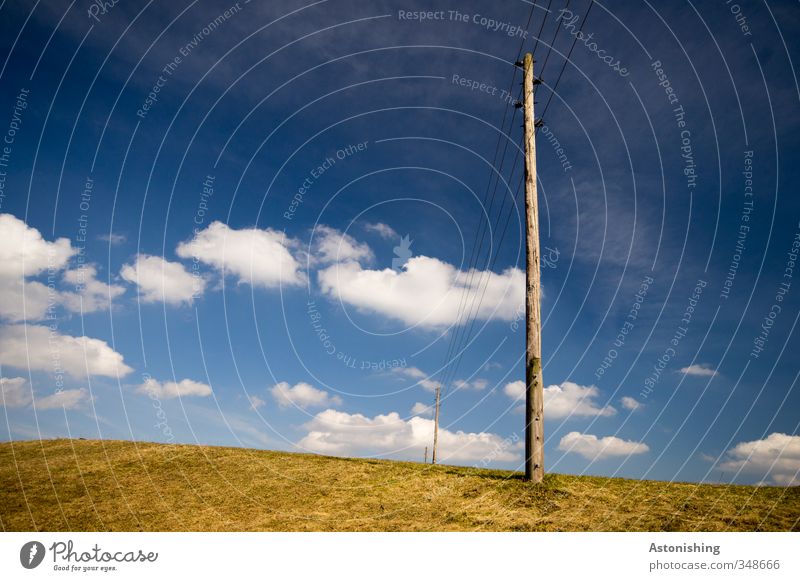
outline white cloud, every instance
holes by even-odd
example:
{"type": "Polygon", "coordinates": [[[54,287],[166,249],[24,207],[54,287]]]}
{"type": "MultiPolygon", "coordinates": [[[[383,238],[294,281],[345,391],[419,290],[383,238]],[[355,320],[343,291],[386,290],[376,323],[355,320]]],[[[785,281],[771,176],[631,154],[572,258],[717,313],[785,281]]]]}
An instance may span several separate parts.
{"type": "Polygon", "coordinates": [[[515,400],[525,398],[525,393],[526,387],[525,382],[521,380],[517,380],[509,383],[504,386],[503,390],[506,395],[515,400]]]}
{"type": "Polygon", "coordinates": [[[2,396],[2,400],[0,400],[0,404],[4,404],[5,408],[16,408],[28,406],[32,401],[32,391],[26,379],[20,377],[12,378],[1,377],[0,380],[0,392],[2,396]]]}
{"type": "Polygon", "coordinates": [[[161,400],[195,396],[200,397],[206,397],[212,395],[212,388],[207,384],[188,379],[184,379],[179,382],[170,381],[164,382],[160,382],[152,378],[149,378],[137,388],[137,392],[161,400]]]}
{"type": "Polygon", "coordinates": [[[369,232],[374,232],[378,234],[383,238],[388,240],[393,239],[400,238],[397,232],[391,227],[384,223],[379,222],[377,223],[367,223],[364,225],[364,229],[369,232]]]}
{"type": "Polygon", "coordinates": [[[301,408],[320,407],[332,405],[341,405],[342,401],[340,397],[335,395],[331,396],[328,392],[314,387],[306,383],[301,382],[291,387],[287,382],[280,382],[271,388],[270,392],[280,407],[284,408],[292,406],[296,406],[301,408]]]}
{"type": "Polygon", "coordinates": [[[189,241],[179,244],[176,250],[177,255],[184,259],[194,258],[223,272],[237,277],[239,283],[248,283],[258,287],[271,288],[281,285],[300,285],[306,281],[299,262],[292,253],[298,249],[299,245],[283,233],[275,230],[253,228],[236,230],[216,220],[204,230],[197,232],[194,238],[189,241]]]}
{"type": "MultiPolygon", "coordinates": [[[[316,415],[306,426],[310,431],[297,445],[307,450],[323,454],[347,456],[365,454],[396,455],[402,457],[422,457],[425,447],[432,445],[434,421],[414,416],[405,422],[396,411],[370,418],[360,414],[350,414],[329,409],[316,415]]],[[[478,433],[452,432],[440,427],[438,455],[443,462],[467,462],[489,458],[500,462],[519,461],[522,442],[510,442],[495,434],[483,432],[478,433]]]]}
{"type": "Polygon", "coordinates": [[[625,396],[621,398],[622,405],[625,409],[632,410],[637,410],[642,408],[644,405],[634,398],[629,396],[625,396]]]}
{"type": "Polygon", "coordinates": [[[678,371],[686,375],[712,377],[717,375],[717,371],[713,369],[710,365],[706,364],[694,364],[687,367],[682,368],[678,371]]]}
{"type": "Polygon", "coordinates": [[[459,304],[462,299],[462,293],[466,293],[465,304],[477,309],[477,318],[481,320],[494,319],[510,321],[524,302],[525,276],[521,269],[508,268],[501,274],[478,271],[471,275],[435,258],[418,256],[409,259],[401,271],[389,269],[370,270],[353,261],[336,264],[318,272],[319,283],[323,292],[360,310],[390,317],[411,326],[434,328],[456,323],[459,318],[459,304]]]}
{"type": "Polygon", "coordinates": [[[566,381],[560,385],[552,385],[544,389],[544,410],[546,418],[561,419],[569,416],[576,417],[588,417],[597,416],[606,417],[616,414],[616,409],[611,406],[598,406],[595,400],[601,394],[596,386],[582,386],[575,383],[566,381]]]}
{"type": "Polygon", "coordinates": [[[364,261],[369,262],[374,260],[374,254],[367,244],[360,243],[350,236],[326,225],[319,225],[314,230],[314,250],[313,257],[315,261],[328,264],[337,262],[356,261],[364,261]]]}
{"type": "Polygon", "coordinates": [[[54,285],[52,289],[39,281],[28,281],[22,278],[14,279],[0,277],[0,317],[11,322],[20,322],[26,320],[34,321],[43,319],[50,309],[54,310],[60,303],[61,295],[54,285]]]}
{"type": "Polygon", "coordinates": [[[435,392],[437,388],[439,388],[443,385],[438,381],[431,379],[428,374],[416,367],[398,367],[393,369],[394,373],[418,380],[416,383],[428,391],[435,392]]]}
{"type": "Polygon", "coordinates": [[[433,415],[434,410],[432,405],[425,404],[421,402],[416,402],[411,410],[411,415],[429,416],[433,415]]]}
{"type": "Polygon", "coordinates": [[[58,271],[64,268],[71,257],[77,253],[77,249],[73,248],[68,238],[60,238],[53,242],[47,242],[36,228],[30,227],[23,221],[9,214],[0,214],[0,278],[9,278],[19,279],[26,276],[34,276],[40,274],[49,268],[58,271]]]}
{"type": "Polygon", "coordinates": [[[182,264],[175,262],[170,262],[161,257],[139,254],[133,264],[127,264],[122,267],[120,274],[123,279],[138,286],[142,302],[155,302],[162,301],[171,305],[191,304],[195,298],[201,295],[205,291],[206,282],[201,276],[195,276],[186,270],[182,264]]]}
{"type": "Polygon", "coordinates": [[[590,460],[595,460],[619,456],[627,456],[645,453],[649,451],[649,447],[642,442],[628,441],[612,436],[600,438],[591,434],[582,434],[578,432],[570,432],[560,439],[559,450],[570,453],[576,453],[590,460]]]}
{"type": "Polygon", "coordinates": [[[49,317],[55,316],[57,307],[62,305],[69,311],[79,313],[89,313],[107,309],[114,299],[122,295],[125,291],[124,287],[103,282],[97,279],[97,268],[92,265],[85,265],[74,269],[65,271],[62,276],[63,283],[73,290],[61,290],[56,286],[57,271],[48,274],[47,284],[22,278],[14,279],[0,277],[0,317],[12,322],[39,321],[49,317]]]}
{"type": "Polygon", "coordinates": [[[453,384],[456,389],[473,389],[479,391],[485,389],[488,385],[489,382],[486,380],[481,378],[470,381],[464,380],[462,379],[454,381],[453,384]]]}
{"type": "Polygon", "coordinates": [[[37,230],[28,226],[25,222],[9,214],[0,214],[0,317],[13,322],[42,319],[50,305],[57,305],[60,298],[56,289],[56,274],[64,268],[77,251],[65,237],[48,243],[37,230]],[[48,272],[52,289],[38,281],[30,281],[26,278],[39,275],[48,272]]]}
{"type": "Polygon", "coordinates": [[[266,401],[260,397],[256,395],[252,395],[248,397],[250,404],[251,409],[255,410],[266,405],[266,401]]]}
{"type": "Polygon", "coordinates": [[[85,388],[78,388],[80,389],[62,390],[48,396],[36,399],[35,406],[38,410],[57,409],[73,409],[79,406],[83,403],[89,400],[89,391],[85,388]]]}
{"type": "Polygon", "coordinates": [[[60,292],[61,301],[69,311],[87,313],[108,309],[113,300],[125,293],[124,287],[103,282],[97,279],[97,268],[92,265],[83,265],[77,268],[66,271],[63,276],[64,282],[74,286],[76,292],[60,292]]]}
{"type": "Polygon", "coordinates": [[[800,485],[800,435],[789,435],[775,432],[764,439],[740,443],[726,453],[726,460],[719,465],[720,470],[731,471],[739,471],[743,473],[765,479],[769,478],[772,484],[787,486],[800,485]]]}
{"type": "Polygon", "coordinates": [[[21,369],[54,373],[62,372],[77,378],[86,377],[88,368],[88,374],[112,377],[124,376],[134,370],[124,363],[123,356],[114,350],[104,341],[84,336],[78,337],[63,335],[45,326],[29,325],[8,325],[0,328],[0,365],[21,369]]]}
{"type": "MultiPolygon", "coordinates": [[[[544,409],[545,417],[551,419],[559,419],[569,417],[590,417],[597,416],[604,417],[616,414],[616,409],[610,405],[600,407],[595,400],[601,394],[596,386],[583,386],[567,381],[559,385],[552,385],[544,388],[544,409]]],[[[505,394],[515,400],[524,398],[526,387],[524,381],[519,380],[507,384],[504,388],[505,394]]]]}
{"type": "Polygon", "coordinates": [[[38,230],[9,214],[1,214],[0,219],[0,317],[12,322],[37,321],[55,315],[55,309],[60,305],[71,311],[88,313],[108,308],[113,300],[125,292],[123,287],[102,282],[97,279],[97,268],[89,264],[63,272],[62,283],[73,287],[67,290],[59,288],[59,273],[67,267],[71,258],[78,252],[65,237],[52,242],[46,241],[38,230]],[[47,275],[46,284],[29,278],[47,275]]]}

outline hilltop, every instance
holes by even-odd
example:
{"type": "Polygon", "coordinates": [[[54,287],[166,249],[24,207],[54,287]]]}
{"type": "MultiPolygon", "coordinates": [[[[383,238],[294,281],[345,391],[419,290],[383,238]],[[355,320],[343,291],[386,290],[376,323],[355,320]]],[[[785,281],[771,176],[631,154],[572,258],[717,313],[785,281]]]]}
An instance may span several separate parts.
{"type": "Polygon", "coordinates": [[[367,459],[342,458],[238,448],[64,439],[0,444],[0,524],[3,530],[262,531],[561,531],[578,530],[711,531],[800,530],[800,489],[639,481],[615,478],[548,474],[542,486],[531,485],[512,472],[367,459]]]}

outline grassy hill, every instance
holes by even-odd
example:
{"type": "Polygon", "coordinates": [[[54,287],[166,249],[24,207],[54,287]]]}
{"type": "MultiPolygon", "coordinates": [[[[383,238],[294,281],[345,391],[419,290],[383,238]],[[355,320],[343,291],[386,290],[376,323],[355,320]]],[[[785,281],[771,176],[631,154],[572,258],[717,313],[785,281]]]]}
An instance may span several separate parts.
{"type": "Polygon", "coordinates": [[[0,444],[0,524],[4,530],[254,531],[258,530],[303,531],[422,531],[693,530],[800,530],[800,488],[790,488],[703,485],[550,474],[540,487],[524,483],[518,473],[387,461],[338,458],[247,449],[107,441],[51,440],[0,444]]]}

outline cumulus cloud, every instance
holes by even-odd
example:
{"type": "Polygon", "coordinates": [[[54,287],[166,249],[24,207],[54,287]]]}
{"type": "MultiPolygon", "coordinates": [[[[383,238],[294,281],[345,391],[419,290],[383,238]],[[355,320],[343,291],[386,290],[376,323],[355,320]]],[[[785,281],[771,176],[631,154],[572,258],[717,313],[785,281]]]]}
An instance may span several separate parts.
{"type": "Polygon", "coordinates": [[[11,322],[19,322],[27,320],[36,321],[44,319],[49,310],[54,313],[60,302],[60,292],[38,281],[28,281],[22,278],[15,279],[0,277],[0,317],[11,322]]]}
{"type": "Polygon", "coordinates": [[[30,227],[23,221],[9,214],[0,214],[0,277],[22,278],[28,276],[35,276],[49,269],[62,270],[77,252],[67,238],[60,238],[52,242],[47,242],[37,229],[30,227]]]}
{"type": "Polygon", "coordinates": [[[9,214],[0,214],[0,318],[13,322],[42,320],[47,316],[53,316],[57,307],[62,306],[70,311],[88,313],[108,308],[112,300],[124,293],[124,287],[105,283],[97,279],[97,267],[88,264],[66,271],[70,261],[78,252],[65,237],[52,242],[46,241],[39,231],[29,226],[23,221],[9,214]],[[46,284],[30,278],[47,275],[46,284]],[[65,291],[62,285],[69,286],[65,291]]]}
{"type": "Polygon", "coordinates": [[[327,392],[303,382],[298,383],[291,387],[288,382],[281,382],[272,387],[270,391],[273,397],[281,408],[286,408],[292,406],[296,406],[301,408],[320,407],[332,405],[341,405],[342,401],[340,397],[336,395],[332,396],[327,392]]]}
{"type": "Polygon", "coordinates": [[[434,410],[432,405],[425,404],[421,402],[416,402],[413,406],[411,410],[411,415],[429,416],[433,415],[434,410]]]}
{"type": "Polygon", "coordinates": [[[251,409],[255,410],[266,405],[266,401],[257,395],[252,395],[248,397],[251,409]]]}
{"type": "Polygon", "coordinates": [[[679,372],[684,374],[693,376],[710,377],[717,375],[717,371],[707,364],[694,364],[687,367],[684,367],[679,370],[679,372]]]}
{"type": "Polygon", "coordinates": [[[127,264],[122,267],[120,275],[123,279],[138,286],[139,294],[143,302],[155,302],[162,301],[171,305],[191,304],[195,298],[201,295],[205,291],[206,282],[202,277],[191,275],[182,264],[175,262],[170,262],[161,257],[139,254],[133,264],[127,264]]]}
{"type": "Polygon", "coordinates": [[[558,449],[568,453],[576,453],[590,460],[597,460],[606,458],[642,454],[649,451],[649,447],[642,442],[628,441],[612,436],[599,438],[591,434],[584,434],[572,431],[561,438],[558,449]]]}
{"type": "Polygon", "coordinates": [[[453,384],[456,389],[472,389],[480,391],[487,387],[489,382],[487,380],[478,378],[471,381],[466,380],[462,379],[454,381],[453,384]]]}
{"type": "Polygon", "coordinates": [[[137,392],[160,400],[171,399],[186,397],[206,397],[212,395],[212,390],[210,386],[204,383],[188,379],[184,379],[179,382],[170,381],[162,382],[149,377],[146,381],[137,388],[137,392]]]}
{"type": "MultiPolygon", "coordinates": [[[[403,457],[421,457],[425,447],[432,444],[434,421],[416,416],[404,421],[396,411],[370,418],[361,414],[350,414],[329,409],[316,415],[305,427],[310,431],[298,444],[302,449],[323,454],[349,456],[362,454],[379,455],[393,455],[403,457]]],[[[489,458],[495,461],[507,462],[520,460],[523,443],[506,440],[495,434],[483,432],[478,433],[452,432],[440,427],[438,439],[438,454],[443,462],[468,462],[489,458]]]]}
{"type": "Polygon", "coordinates": [[[725,471],[734,471],[749,475],[755,476],[773,484],[785,486],[793,486],[800,485],[800,435],[790,435],[776,432],[763,439],[740,443],[726,453],[725,459],[718,467],[725,471]]]}
{"type": "Polygon", "coordinates": [[[0,317],[12,322],[31,321],[38,321],[55,316],[57,307],[62,306],[73,313],[89,313],[107,309],[115,299],[125,292],[124,287],[103,282],[97,279],[97,268],[91,264],[63,272],[61,280],[70,290],[62,290],[57,283],[56,270],[49,274],[47,284],[22,278],[16,279],[0,278],[0,317]]]}
{"type": "Polygon", "coordinates": [[[575,383],[566,381],[559,385],[552,385],[544,389],[544,410],[546,418],[560,419],[570,416],[576,417],[609,416],[616,414],[616,409],[611,406],[599,406],[595,400],[601,394],[596,386],[582,386],[575,383]]]}
{"type": "Polygon", "coordinates": [[[327,264],[336,262],[357,261],[371,262],[374,258],[374,254],[367,244],[360,243],[350,236],[326,225],[321,225],[314,228],[313,261],[327,264]]]}
{"type": "Polygon", "coordinates": [[[416,367],[397,367],[393,369],[393,373],[417,380],[416,383],[428,391],[435,392],[437,388],[441,388],[442,384],[438,381],[431,379],[428,374],[416,367]]]}
{"type": "Polygon", "coordinates": [[[45,326],[29,325],[8,325],[0,328],[0,365],[21,369],[27,369],[52,373],[65,373],[71,376],[80,378],[89,375],[113,377],[123,376],[134,370],[124,363],[123,356],[114,350],[104,341],[84,336],[77,337],[61,334],[45,326]]]}
{"type": "Polygon", "coordinates": [[[63,390],[54,393],[48,396],[36,399],[35,406],[38,410],[59,409],[74,409],[90,399],[89,393],[86,388],[81,388],[77,389],[63,390]]]}
{"type": "Polygon", "coordinates": [[[282,285],[302,285],[306,280],[299,262],[293,253],[298,251],[299,244],[277,230],[252,228],[236,230],[216,220],[205,229],[196,233],[193,239],[178,245],[176,252],[178,256],[185,259],[194,258],[214,268],[223,273],[235,276],[239,283],[245,283],[264,288],[273,288],[282,285]]]}
{"type": "Polygon", "coordinates": [[[515,400],[524,398],[525,396],[526,387],[525,382],[521,380],[517,380],[509,383],[504,386],[503,390],[506,395],[515,400]]]}
{"type": "MultiPolygon", "coordinates": [[[[554,385],[544,388],[544,409],[545,417],[551,419],[560,419],[568,417],[604,417],[616,414],[616,409],[608,405],[600,407],[595,400],[601,394],[596,386],[583,386],[567,381],[559,385],[554,385]]],[[[523,380],[507,383],[504,389],[504,393],[513,399],[524,399],[526,386],[523,380]]]]}
{"type": "Polygon", "coordinates": [[[331,297],[353,306],[362,311],[381,315],[398,320],[410,326],[433,328],[454,324],[459,320],[459,305],[464,292],[466,305],[474,305],[480,320],[511,320],[524,303],[525,275],[520,269],[510,268],[500,273],[478,271],[473,274],[465,272],[435,258],[417,256],[408,260],[402,270],[369,270],[354,261],[335,264],[318,272],[318,278],[321,290],[331,297]]]}
{"type": "Polygon", "coordinates": [[[74,287],[75,292],[60,292],[61,301],[70,311],[87,313],[102,310],[109,308],[113,300],[125,293],[124,287],[107,283],[97,279],[97,268],[92,265],[84,265],[65,272],[63,276],[63,281],[74,287]]]}
{"type": "Polygon", "coordinates": [[[32,391],[26,379],[20,377],[12,378],[0,377],[0,393],[2,397],[1,403],[7,408],[14,408],[25,407],[32,402],[32,391]]]}
{"type": "Polygon", "coordinates": [[[395,239],[400,237],[396,231],[391,227],[384,223],[379,222],[375,223],[366,223],[363,228],[368,232],[373,232],[378,234],[383,238],[388,240],[395,239]]]}
{"type": "Polygon", "coordinates": [[[621,397],[621,403],[624,408],[630,410],[634,411],[642,408],[644,406],[639,401],[634,398],[627,396],[621,397]]]}

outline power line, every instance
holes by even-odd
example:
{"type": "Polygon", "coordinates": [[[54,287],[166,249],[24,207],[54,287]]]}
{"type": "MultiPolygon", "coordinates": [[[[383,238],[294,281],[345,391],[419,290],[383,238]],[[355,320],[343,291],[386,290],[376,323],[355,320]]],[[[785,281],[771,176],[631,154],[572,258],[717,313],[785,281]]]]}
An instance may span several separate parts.
{"type": "MultiPolygon", "coordinates": [[[[482,254],[483,241],[485,237],[485,228],[481,228],[484,220],[481,220],[473,242],[468,271],[470,275],[470,281],[462,290],[456,321],[456,329],[450,341],[445,359],[443,379],[448,375],[450,361],[457,336],[461,327],[460,323],[463,318],[464,303],[470,287],[478,257],[482,254]],[[476,243],[481,230],[480,243],[476,243]]],[[[507,101],[506,104],[489,175],[489,179],[483,201],[483,207],[485,208],[492,182],[492,178],[495,177],[495,185],[492,191],[491,200],[488,207],[487,218],[490,216],[496,193],[497,187],[505,160],[509,139],[505,129],[505,124],[511,102],[507,101]],[[507,138],[501,155],[499,168],[497,164],[497,155],[500,149],[500,142],[504,136],[507,138]]],[[[526,33],[521,40],[516,61],[520,58],[536,5],[532,2],[525,29],[526,33]]],[[[514,66],[512,77],[507,95],[512,95],[518,67],[514,66]]],[[[508,131],[511,131],[516,115],[516,106],[511,117],[508,131]]],[[[546,18],[545,13],[537,37],[537,46],[546,18]]],[[[512,169],[512,175],[517,162],[516,157],[512,169]]],[[[548,13],[552,0],[549,0],[547,9],[548,13]]],[[[446,386],[447,382],[441,381],[442,387],[446,386]]],[[[440,401],[441,393],[439,393],[436,402],[440,401]]],[[[502,213],[498,211],[498,217],[502,213]]]]}
{"type": "MultiPolygon", "coordinates": [[[[517,186],[514,198],[516,203],[510,207],[503,230],[499,240],[493,257],[489,256],[489,261],[488,272],[481,276],[481,281],[485,275],[487,282],[483,287],[478,305],[476,310],[470,309],[471,321],[466,335],[462,334],[462,338],[466,336],[466,340],[461,341],[460,346],[456,351],[454,365],[451,365],[450,381],[452,381],[456,374],[464,353],[469,346],[470,342],[470,337],[488,287],[488,283],[489,277],[499,256],[499,251],[506,234],[514,206],[517,206],[519,202],[519,195],[524,178],[524,173],[517,186]]],[[[542,119],[546,112],[559,83],[562,77],[567,64],[585,23],[591,10],[594,0],[591,0],[584,15],[581,25],[566,56],[564,63],[553,86],[549,97],[542,114],[542,119]]],[[[545,60],[545,66],[548,59],[558,32],[560,27],[556,30],[545,60]]],[[[514,167],[516,166],[516,159],[513,167],[509,178],[513,178],[514,167]]],[[[495,226],[499,225],[500,214],[502,211],[502,205],[495,226]]],[[[517,157],[518,157],[520,149],[517,149],[517,157]]]]}

